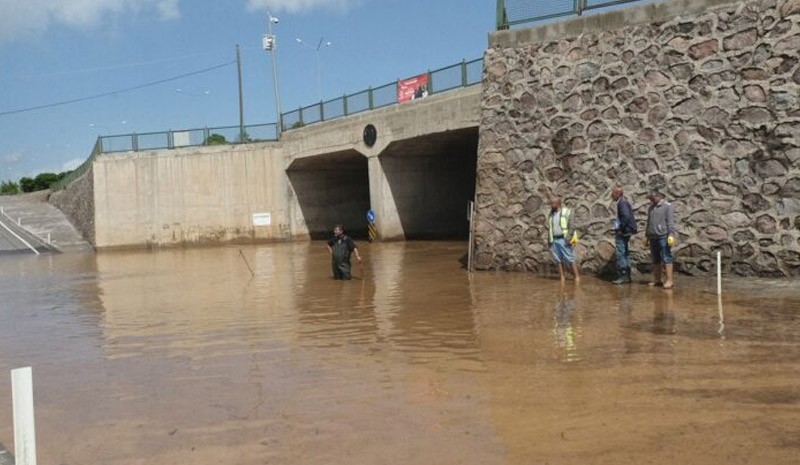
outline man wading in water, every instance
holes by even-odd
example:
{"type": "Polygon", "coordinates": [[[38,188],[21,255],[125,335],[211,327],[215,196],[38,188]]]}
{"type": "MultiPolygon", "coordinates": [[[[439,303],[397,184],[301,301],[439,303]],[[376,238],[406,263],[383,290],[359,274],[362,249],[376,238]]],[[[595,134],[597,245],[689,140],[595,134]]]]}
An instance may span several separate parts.
{"type": "Polygon", "coordinates": [[[334,237],[328,241],[327,245],[332,258],[333,279],[338,280],[351,280],[351,268],[350,257],[352,252],[355,252],[356,258],[358,262],[362,261],[359,251],[354,241],[348,236],[344,234],[344,230],[342,224],[338,224],[333,228],[334,237]]]}

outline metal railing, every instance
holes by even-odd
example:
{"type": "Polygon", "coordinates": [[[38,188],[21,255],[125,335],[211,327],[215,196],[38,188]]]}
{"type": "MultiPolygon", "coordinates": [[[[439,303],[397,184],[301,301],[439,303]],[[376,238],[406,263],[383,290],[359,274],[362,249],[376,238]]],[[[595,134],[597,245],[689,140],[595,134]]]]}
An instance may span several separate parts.
{"type": "Polygon", "coordinates": [[[630,3],[642,2],[647,0],[522,0],[497,0],[497,18],[496,22],[498,30],[507,29],[513,26],[526,23],[548,20],[566,16],[581,15],[587,11],[602,9],[630,3]]]}
{"type": "Polygon", "coordinates": [[[102,136],[98,137],[99,153],[106,153],[170,149],[185,147],[274,141],[278,140],[277,126],[274,122],[269,124],[249,125],[243,127],[237,126],[176,130],[157,132],[102,136]]]}
{"type": "MultiPolygon", "coordinates": [[[[98,137],[90,156],[86,161],[58,182],[51,185],[51,190],[55,191],[63,189],[86,173],[98,155],[108,153],[171,149],[184,147],[276,141],[279,139],[277,123],[254,125],[207,128],[102,136],[98,137]]],[[[403,79],[390,83],[319,103],[281,114],[282,130],[289,130],[315,123],[339,118],[400,103],[398,98],[400,85],[403,79]]],[[[481,83],[483,70],[483,58],[470,61],[463,60],[459,63],[425,73],[427,80],[425,87],[428,94],[436,94],[481,83]]]]}
{"type": "Polygon", "coordinates": [[[63,178],[55,183],[51,184],[50,189],[53,192],[65,189],[70,184],[82,176],[88,171],[96,157],[101,153],[100,136],[96,141],[91,154],[90,157],[75,169],[70,172],[63,178]]]}
{"type": "MultiPolygon", "coordinates": [[[[378,87],[371,87],[365,90],[330,100],[324,101],[281,114],[282,131],[290,130],[323,121],[336,119],[351,115],[392,105],[399,103],[398,98],[398,88],[402,80],[397,80],[378,87]]],[[[427,94],[434,94],[481,83],[483,67],[483,58],[470,61],[463,60],[459,63],[435,70],[427,72],[427,94]]]]}

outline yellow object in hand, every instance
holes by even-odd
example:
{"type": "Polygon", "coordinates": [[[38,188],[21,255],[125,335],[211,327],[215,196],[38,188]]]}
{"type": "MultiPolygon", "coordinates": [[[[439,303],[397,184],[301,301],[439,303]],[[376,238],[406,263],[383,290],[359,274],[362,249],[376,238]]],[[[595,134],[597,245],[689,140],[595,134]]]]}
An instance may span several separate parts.
{"type": "Polygon", "coordinates": [[[575,245],[578,243],[578,238],[574,234],[570,241],[570,244],[574,246],[575,245]]]}
{"type": "Polygon", "coordinates": [[[667,245],[671,247],[674,245],[675,241],[673,237],[671,236],[667,238],[667,245]]]}

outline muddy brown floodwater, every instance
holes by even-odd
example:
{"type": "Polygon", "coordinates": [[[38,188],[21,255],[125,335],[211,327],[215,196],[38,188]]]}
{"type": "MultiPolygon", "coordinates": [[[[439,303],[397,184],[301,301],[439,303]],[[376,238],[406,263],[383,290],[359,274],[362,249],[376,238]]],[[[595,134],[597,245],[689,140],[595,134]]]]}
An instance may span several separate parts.
{"type": "Polygon", "coordinates": [[[0,443],[13,446],[9,369],[33,366],[39,463],[44,465],[221,464],[791,464],[800,462],[800,292],[785,287],[777,294],[757,285],[748,290],[733,284],[720,309],[711,284],[681,280],[673,292],[638,285],[617,287],[588,277],[579,287],[524,273],[476,273],[470,277],[461,267],[462,242],[364,244],[365,265],[354,269],[358,279],[346,283],[329,280],[329,257],[322,243],[269,245],[241,249],[256,273],[253,279],[236,248],[226,248],[0,258],[0,443]]]}

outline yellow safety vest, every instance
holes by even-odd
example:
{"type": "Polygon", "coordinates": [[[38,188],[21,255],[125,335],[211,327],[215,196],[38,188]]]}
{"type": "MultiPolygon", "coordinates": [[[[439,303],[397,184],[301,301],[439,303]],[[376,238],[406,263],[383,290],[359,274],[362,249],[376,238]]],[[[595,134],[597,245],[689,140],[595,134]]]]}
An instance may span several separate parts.
{"type": "MultiPolygon", "coordinates": [[[[565,239],[569,231],[569,219],[572,213],[569,208],[562,208],[560,215],[560,226],[565,239]]],[[[547,218],[547,223],[549,234],[549,242],[552,243],[554,242],[553,228],[553,213],[551,212],[547,218]]],[[[577,238],[577,232],[573,230],[573,237],[577,238]]]]}

